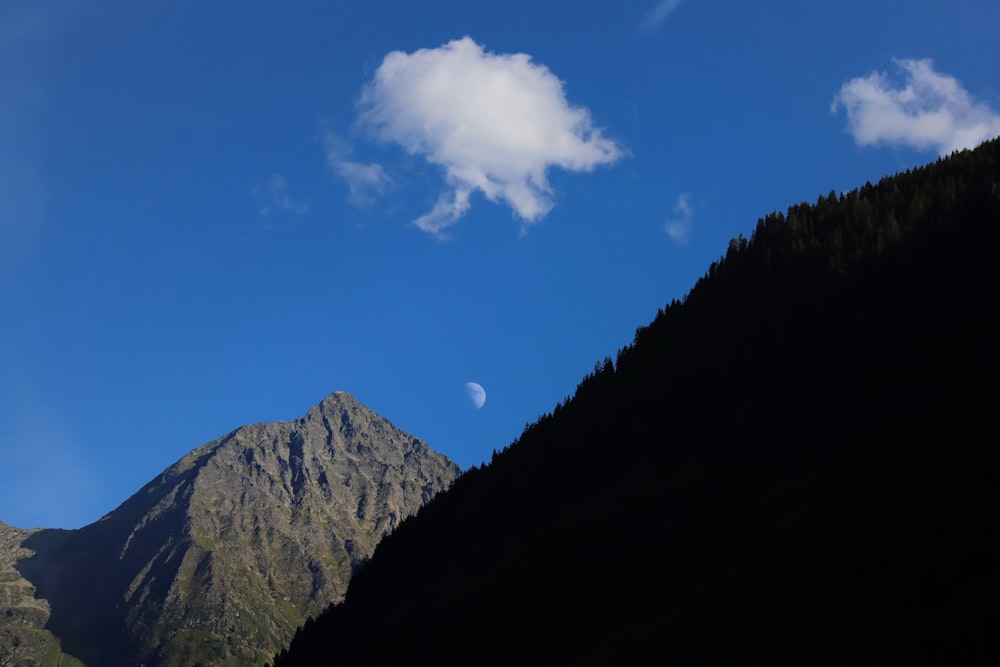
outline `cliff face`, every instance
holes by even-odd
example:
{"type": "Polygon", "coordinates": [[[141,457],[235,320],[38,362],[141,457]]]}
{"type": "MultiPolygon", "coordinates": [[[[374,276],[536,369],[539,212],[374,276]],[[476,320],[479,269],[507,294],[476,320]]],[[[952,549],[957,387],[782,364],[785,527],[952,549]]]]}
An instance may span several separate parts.
{"type": "Polygon", "coordinates": [[[294,421],[248,425],[190,452],[109,515],[77,531],[44,531],[19,534],[19,547],[35,553],[16,562],[25,584],[37,587],[38,602],[51,608],[47,628],[62,641],[62,649],[92,665],[242,665],[263,664],[290,639],[297,626],[343,597],[352,569],[371,554],[379,539],[461,473],[457,466],[419,440],[398,429],[346,394],[338,391],[294,421]]]}

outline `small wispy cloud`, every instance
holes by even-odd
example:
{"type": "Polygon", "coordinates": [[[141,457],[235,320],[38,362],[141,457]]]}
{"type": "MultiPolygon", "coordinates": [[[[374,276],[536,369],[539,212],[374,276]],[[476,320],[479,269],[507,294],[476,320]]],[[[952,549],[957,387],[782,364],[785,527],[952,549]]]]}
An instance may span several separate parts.
{"type": "Polygon", "coordinates": [[[653,8],[643,16],[639,25],[642,30],[652,30],[662,25],[677,8],[681,4],[683,0],[659,0],[653,8]]]}
{"type": "Polygon", "coordinates": [[[260,217],[266,220],[275,212],[303,215],[310,213],[309,205],[292,199],[288,192],[288,184],[283,175],[276,173],[268,181],[264,187],[255,189],[255,194],[258,198],[258,213],[260,217]]]}
{"type": "Polygon", "coordinates": [[[270,181],[269,188],[272,201],[277,208],[284,211],[300,214],[308,213],[310,209],[308,205],[297,202],[293,202],[287,192],[287,183],[284,177],[280,174],[275,174],[270,181]]]}
{"type": "MultiPolygon", "coordinates": [[[[400,145],[411,155],[421,156],[430,163],[443,168],[448,189],[429,212],[412,221],[419,229],[439,238],[469,210],[471,193],[480,192],[493,202],[505,202],[521,221],[522,234],[551,210],[555,203],[546,172],[553,167],[580,172],[617,161],[626,152],[594,127],[588,109],[568,105],[561,81],[545,66],[533,63],[529,54],[490,54],[468,36],[433,49],[422,49],[413,53],[389,52],[361,96],[359,123],[379,140],[400,145]]],[[[367,175],[378,183],[378,171],[367,175]]]]}
{"type": "Polygon", "coordinates": [[[324,136],[327,164],[334,173],[346,182],[349,192],[349,199],[352,204],[359,207],[372,204],[377,196],[383,194],[390,184],[391,180],[382,165],[375,163],[365,163],[352,160],[352,147],[333,132],[327,131],[324,136]]]}
{"type": "Polygon", "coordinates": [[[470,209],[469,199],[472,192],[470,188],[460,186],[450,193],[445,193],[441,195],[431,211],[415,219],[413,223],[417,228],[443,239],[442,230],[456,221],[470,209]]]}
{"type": "Polygon", "coordinates": [[[693,217],[693,209],[690,202],[690,197],[688,193],[683,193],[678,196],[676,204],[673,209],[674,215],[665,222],[665,230],[668,236],[674,241],[684,245],[688,240],[693,217]]]}
{"type": "Polygon", "coordinates": [[[831,104],[831,112],[835,113],[842,107],[846,110],[849,131],[858,145],[864,146],[884,144],[936,150],[941,156],[963,148],[971,148],[1000,134],[1000,114],[982,102],[976,101],[955,77],[935,71],[932,59],[894,59],[905,80],[901,85],[893,82],[885,72],[873,72],[867,76],[854,78],[843,85],[831,104]]]}

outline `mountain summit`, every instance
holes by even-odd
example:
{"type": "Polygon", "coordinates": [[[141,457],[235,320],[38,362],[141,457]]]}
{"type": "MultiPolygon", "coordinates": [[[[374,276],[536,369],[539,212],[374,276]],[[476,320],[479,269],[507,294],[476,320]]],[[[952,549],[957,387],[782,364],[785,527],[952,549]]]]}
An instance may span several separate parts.
{"type": "MultiPolygon", "coordinates": [[[[347,393],[335,392],[295,421],[248,425],[191,451],[110,514],[78,531],[6,531],[13,546],[0,556],[19,558],[14,567],[51,609],[46,626],[61,642],[63,651],[91,665],[265,665],[273,653],[289,641],[296,627],[343,597],[353,569],[372,552],[380,538],[454,480],[461,471],[457,465],[371,411],[347,393]],[[23,548],[35,553],[25,559],[23,548]]],[[[0,619],[0,638],[12,630],[0,619]]]]}

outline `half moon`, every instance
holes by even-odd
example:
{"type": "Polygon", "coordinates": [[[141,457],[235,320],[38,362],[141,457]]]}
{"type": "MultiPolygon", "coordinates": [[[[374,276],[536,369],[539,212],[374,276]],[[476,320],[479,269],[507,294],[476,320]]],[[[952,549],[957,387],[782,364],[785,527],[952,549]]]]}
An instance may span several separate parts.
{"type": "Polygon", "coordinates": [[[470,400],[476,409],[482,408],[486,400],[486,393],[483,387],[479,384],[475,382],[465,382],[465,388],[470,400]]]}

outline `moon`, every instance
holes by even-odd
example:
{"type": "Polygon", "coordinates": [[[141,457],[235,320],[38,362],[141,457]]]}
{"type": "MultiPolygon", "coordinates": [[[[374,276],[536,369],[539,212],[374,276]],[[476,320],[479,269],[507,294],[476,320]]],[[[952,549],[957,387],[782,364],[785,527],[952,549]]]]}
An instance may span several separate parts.
{"type": "Polygon", "coordinates": [[[479,384],[475,382],[465,382],[465,389],[469,398],[476,409],[481,409],[486,401],[486,393],[483,387],[479,384]]]}

